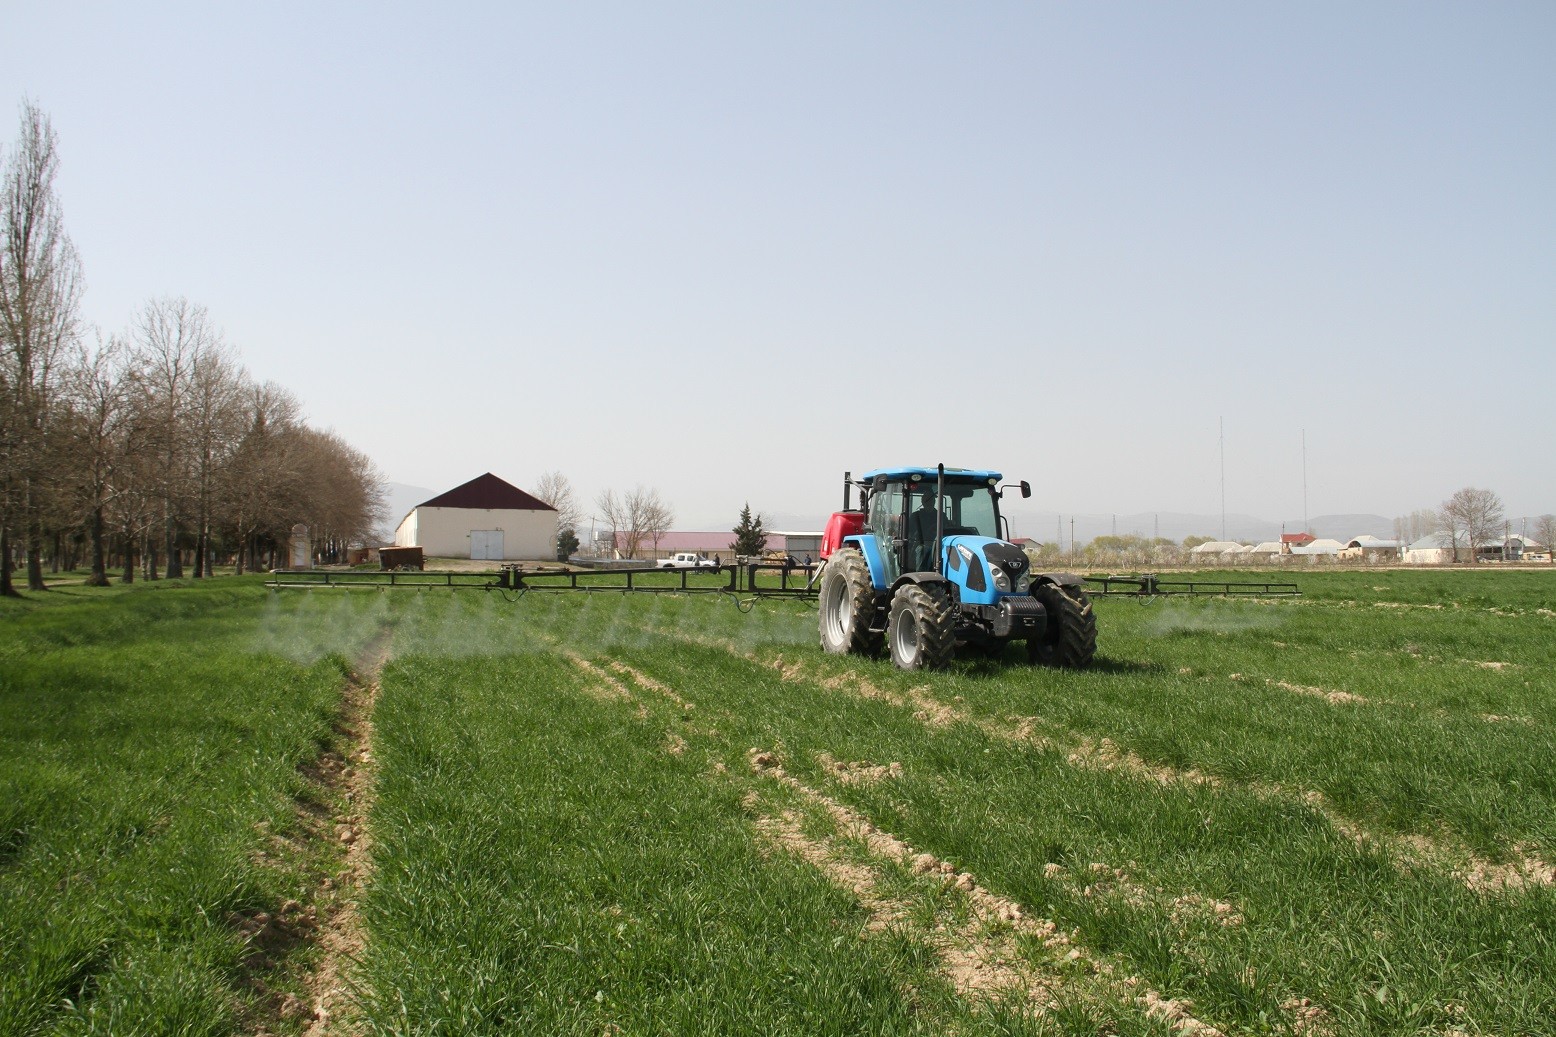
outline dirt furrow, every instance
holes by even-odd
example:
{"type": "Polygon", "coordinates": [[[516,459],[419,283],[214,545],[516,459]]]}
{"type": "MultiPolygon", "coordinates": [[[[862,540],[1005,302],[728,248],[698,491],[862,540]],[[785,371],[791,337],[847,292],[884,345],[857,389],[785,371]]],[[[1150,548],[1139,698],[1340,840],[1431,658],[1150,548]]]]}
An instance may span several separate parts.
{"type": "Polygon", "coordinates": [[[829,815],[840,837],[859,841],[873,860],[892,863],[959,890],[966,903],[966,920],[957,921],[949,911],[938,911],[932,925],[916,921],[911,903],[887,894],[878,866],[844,858],[832,840],[807,837],[797,816],[790,812],[758,818],[758,827],[770,840],[821,870],[831,881],[853,893],[869,913],[868,929],[897,928],[933,947],[946,977],[962,998],[1007,999],[1016,995],[1033,1015],[1045,1013],[1056,1005],[1056,990],[1076,983],[1090,988],[1093,995],[1135,1005],[1147,1016],[1161,1019],[1184,1037],[1219,1037],[1221,1031],[1193,1016],[1190,1002],[1166,998],[1134,976],[1120,976],[1114,965],[1078,945],[1078,933],[1061,931],[1054,921],[1029,917],[1020,904],[983,888],[971,873],[933,856],[878,828],[855,811],[792,777],[772,753],[752,748],[747,757],[753,772],[774,779],[829,815]],[[1040,962],[1023,952],[1018,937],[1043,953],[1040,962]]]}
{"type": "MultiPolygon", "coordinates": [[[[784,681],[800,681],[906,709],[928,728],[943,728],[958,722],[973,725],[991,737],[1063,753],[1067,763],[1078,768],[1122,773],[1163,785],[1223,787],[1223,779],[1196,769],[1154,764],[1107,738],[1095,739],[1036,717],[1015,717],[1005,721],[973,715],[933,697],[925,685],[901,693],[881,688],[856,673],[816,676],[805,663],[786,661],[782,653],[766,659],[747,653],[745,657],[780,673],[784,681]]],[[[1556,885],[1556,868],[1525,847],[1518,847],[1507,862],[1497,863],[1481,857],[1459,842],[1450,838],[1377,832],[1340,814],[1321,791],[1288,788],[1272,782],[1246,781],[1237,786],[1256,796],[1268,798],[1297,798],[1324,816],[1336,830],[1361,846],[1379,848],[1404,869],[1428,866],[1445,869],[1470,889],[1487,894],[1513,893],[1526,888],[1556,885]]],[[[1302,689],[1301,693],[1319,693],[1325,689],[1302,689]]]]}
{"type": "Polygon", "coordinates": [[[274,1006],[275,1013],[289,1025],[305,1024],[303,1032],[310,1037],[350,1033],[342,1024],[341,1009],[349,996],[349,963],[360,955],[365,941],[358,905],[361,893],[371,876],[371,837],[366,823],[373,804],[376,770],[373,754],[373,714],[379,693],[379,678],[390,656],[391,630],[385,629],[366,647],[345,681],[333,742],[309,768],[308,775],[320,789],[323,801],[337,805],[327,819],[313,816],[302,825],[309,839],[331,839],[343,849],[337,870],[318,884],[313,903],[303,909],[313,920],[308,939],[319,951],[312,973],[299,977],[303,996],[288,994],[274,1006]]]}

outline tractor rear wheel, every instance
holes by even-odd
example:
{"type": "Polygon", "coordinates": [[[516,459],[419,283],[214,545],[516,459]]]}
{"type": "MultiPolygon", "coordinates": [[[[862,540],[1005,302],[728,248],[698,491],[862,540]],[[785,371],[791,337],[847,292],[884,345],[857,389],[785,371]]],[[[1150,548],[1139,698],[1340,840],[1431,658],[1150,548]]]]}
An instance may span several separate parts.
{"type": "Polygon", "coordinates": [[[894,665],[903,670],[942,669],[950,663],[955,651],[954,627],[950,597],[944,589],[933,585],[906,584],[898,590],[891,604],[887,635],[891,658],[894,665]]]}
{"type": "Polygon", "coordinates": [[[1043,637],[1031,639],[1027,642],[1029,661],[1034,664],[1068,668],[1084,668],[1092,662],[1096,647],[1096,620],[1092,604],[1083,590],[1044,583],[1034,590],[1034,595],[1043,605],[1047,614],[1047,627],[1043,637]]]}
{"type": "Polygon", "coordinates": [[[881,634],[869,631],[875,612],[875,592],[865,560],[858,550],[838,549],[827,560],[822,576],[819,594],[820,638],[823,649],[830,654],[858,654],[870,656],[878,654],[882,641],[881,634]]]}

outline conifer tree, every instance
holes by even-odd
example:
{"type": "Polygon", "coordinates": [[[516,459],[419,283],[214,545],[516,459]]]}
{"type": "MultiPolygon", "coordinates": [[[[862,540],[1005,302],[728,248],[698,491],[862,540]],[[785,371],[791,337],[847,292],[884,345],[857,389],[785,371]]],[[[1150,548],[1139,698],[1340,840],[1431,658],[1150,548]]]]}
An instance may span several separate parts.
{"type": "Polygon", "coordinates": [[[741,511],[739,523],[732,530],[736,539],[730,546],[737,556],[759,557],[766,548],[768,536],[762,525],[761,515],[752,516],[748,501],[741,511]]]}

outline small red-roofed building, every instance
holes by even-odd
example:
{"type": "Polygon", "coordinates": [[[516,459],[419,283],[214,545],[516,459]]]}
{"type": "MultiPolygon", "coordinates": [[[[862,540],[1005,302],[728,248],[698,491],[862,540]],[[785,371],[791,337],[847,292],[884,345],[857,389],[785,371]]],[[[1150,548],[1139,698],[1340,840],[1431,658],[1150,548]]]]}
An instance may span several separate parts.
{"type": "Polygon", "coordinates": [[[555,509],[532,495],[488,472],[412,508],[398,526],[394,543],[400,547],[421,547],[425,556],[487,560],[549,560],[553,558],[558,516],[555,509]]]}
{"type": "MultiPolygon", "coordinates": [[[[1287,533],[1282,532],[1280,540],[1280,550],[1282,554],[1293,554],[1295,549],[1300,549],[1306,548],[1316,540],[1315,536],[1309,532],[1287,533]]],[[[1295,553],[1301,553],[1299,550],[1295,553]]]]}

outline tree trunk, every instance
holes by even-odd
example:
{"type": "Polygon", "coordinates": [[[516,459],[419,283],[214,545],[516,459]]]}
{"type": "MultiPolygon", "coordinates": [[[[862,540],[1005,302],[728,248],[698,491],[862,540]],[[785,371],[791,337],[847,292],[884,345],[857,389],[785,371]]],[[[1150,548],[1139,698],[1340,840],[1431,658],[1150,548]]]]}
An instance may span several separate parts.
{"type": "Polygon", "coordinates": [[[44,591],[48,589],[44,582],[42,562],[42,536],[40,526],[35,522],[31,522],[28,529],[26,549],[26,558],[28,585],[29,591],[44,591]]]}
{"type": "Polygon", "coordinates": [[[125,584],[133,584],[135,577],[135,539],[132,532],[126,530],[123,545],[123,566],[121,582],[125,584]]]}
{"type": "Polygon", "coordinates": [[[204,578],[207,574],[205,561],[207,552],[208,537],[203,525],[199,530],[196,537],[196,545],[193,563],[194,568],[193,575],[195,579],[204,578]]]}
{"type": "Polygon", "coordinates": [[[101,506],[94,508],[91,516],[89,528],[91,563],[91,571],[85,585],[101,587],[110,585],[106,572],[106,561],[103,542],[103,514],[101,506]]]}
{"type": "Polygon", "coordinates": [[[0,596],[9,597],[20,597],[19,591],[15,588],[12,577],[11,550],[9,533],[8,528],[0,522],[0,596]]]}
{"type": "Polygon", "coordinates": [[[142,548],[145,565],[145,571],[146,579],[152,581],[159,580],[157,546],[153,538],[148,535],[142,548]]]}
{"type": "Polygon", "coordinates": [[[167,579],[176,580],[184,575],[184,563],[179,556],[178,545],[178,529],[174,522],[169,519],[167,529],[167,541],[164,545],[167,549],[167,579]]]}

